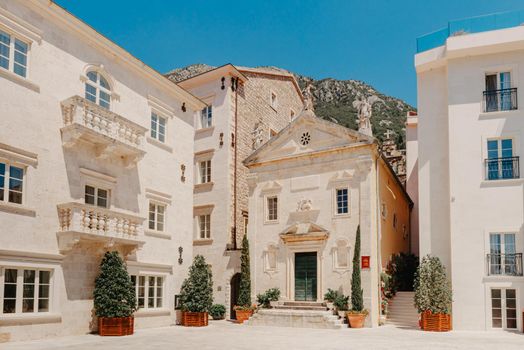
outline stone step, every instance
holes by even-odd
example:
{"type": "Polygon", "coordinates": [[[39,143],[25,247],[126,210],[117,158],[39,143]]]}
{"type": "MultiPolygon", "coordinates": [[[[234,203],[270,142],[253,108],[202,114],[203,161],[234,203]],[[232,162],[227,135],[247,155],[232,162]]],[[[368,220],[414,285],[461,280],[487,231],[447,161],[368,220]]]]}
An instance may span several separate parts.
{"type": "Polygon", "coordinates": [[[339,316],[333,315],[330,311],[320,310],[303,310],[292,308],[294,309],[280,309],[275,308],[271,309],[260,309],[256,314],[251,317],[247,323],[250,326],[272,326],[291,327],[310,328],[333,329],[339,329],[343,327],[342,320],[337,317],[339,316]]]}
{"type": "Polygon", "coordinates": [[[285,301],[278,304],[288,306],[319,306],[326,307],[326,303],[322,302],[311,302],[293,301],[285,301]]]}
{"type": "Polygon", "coordinates": [[[326,306],[298,306],[292,305],[294,306],[288,305],[278,305],[273,307],[275,308],[273,309],[278,309],[297,310],[302,310],[321,311],[326,311],[328,310],[326,306]]]}

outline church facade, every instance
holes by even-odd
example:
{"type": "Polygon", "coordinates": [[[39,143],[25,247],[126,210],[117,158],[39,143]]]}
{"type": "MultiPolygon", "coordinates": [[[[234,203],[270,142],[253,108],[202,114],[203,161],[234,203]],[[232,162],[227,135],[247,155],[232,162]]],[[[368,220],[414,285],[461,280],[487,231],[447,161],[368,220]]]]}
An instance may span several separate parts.
{"type": "Polygon", "coordinates": [[[391,254],[410,251],[409,222],[412,202],[383,156],[375,139],[368,134],[354,131],[316,117],[313,111],[306,109],[285,128],[246,159],[244,163],[250,170],[248,181],[250,191],[249,204],[250,219],[248,231],[250,245],[252,284],[253,294],[261,293],[270,288],[278,287],[281,291],[281,301],[322,301],[324,293],[330,288],[349,295],[351,287],[352,262],[357,229],[360,225],[361,239],[361,272],[365,306],[370,312],[365,325],[372,327],[378,326],[380,315],[380,273],[384,270],[391,254]]]}

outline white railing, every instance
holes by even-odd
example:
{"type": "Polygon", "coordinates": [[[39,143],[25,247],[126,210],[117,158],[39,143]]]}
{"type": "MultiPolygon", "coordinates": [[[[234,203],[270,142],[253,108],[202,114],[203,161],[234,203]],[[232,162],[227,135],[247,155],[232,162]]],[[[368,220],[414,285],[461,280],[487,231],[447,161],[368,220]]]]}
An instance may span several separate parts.
{"type": "Polygon", "coordinates": [[[79,96],[73,96],[62,102],[63,121],[65,126],[76,124],[81,125],[98,133],[116,140],[133,147],[140,148],[141,143],[147,129],[86,99],[79,96]]]}
{"type": "Polygon", "coordinates": [[[145,219],[140,217],[107,209],[84,204],[75,202],[71,202],[58,205],[60,230],[62,232],[77,232],[112,238],[133,239],[144,234],[143,223],[145,219]]]}

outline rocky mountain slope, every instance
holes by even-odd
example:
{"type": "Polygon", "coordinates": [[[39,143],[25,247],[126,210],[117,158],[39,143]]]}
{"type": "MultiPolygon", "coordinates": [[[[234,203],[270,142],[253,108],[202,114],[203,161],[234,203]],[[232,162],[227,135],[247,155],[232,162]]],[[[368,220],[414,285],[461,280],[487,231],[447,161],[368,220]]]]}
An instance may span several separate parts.
{"type": "MultiPolygon", "coordinates": [[[[379,99],[373,105],[372,123],[374,135],[381,141],[385,138],[384,132],[391,130],[398,147],[402,149],[405,145],[405,124],[407,112],[416,109],[400,99],[383,94],[361,81],[353,80],[340,80],[329,78],[318,80],[291,72],[296,78],[302,89],[311,84],[315,112],[319,117],[336,122],[352,129],[357,129],[356,118],[356,110],[352,104],[357,98],[375,96],[379,99]]],[[[203,64],[196,64],[173,70],[167,74],[173,81],[180,81],[209,70],[216,67],[203,64]]],[[[275,67],[262,67],[268,69],[282,70],[275,67]]]]}

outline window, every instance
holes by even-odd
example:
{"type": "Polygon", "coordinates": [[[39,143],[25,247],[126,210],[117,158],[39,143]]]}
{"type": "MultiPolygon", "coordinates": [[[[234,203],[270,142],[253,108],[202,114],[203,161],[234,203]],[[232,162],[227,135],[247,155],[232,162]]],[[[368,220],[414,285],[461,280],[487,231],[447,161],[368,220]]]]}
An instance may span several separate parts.
{"type": "Polygon", "coordinates": [[[85,188],[85,203],[87,204],[94,205],[99,207],[108,208],[109,206],[109,192],[108,190],[95,187],[94,186],[86,185],[85,188]]]}
{"type": "Polygon", "coordinates": [[[492,323],[492,328],[517,329],[517,313],[516,306],[517,302],[515,289],[491,289],[491,301],[492,323]]]}
{"type": "Polygon", "coordinates": [[[274,221],[278,220],[278,197],[276,196],[270,196],[272,197],[267,197],[267,221],[274,221]]]}
{"type": "Polygon", "coordinates": [[[19,204],[22,204],[23,200],[23,191],[24,173],[24,169],[19,167],[14,166],[7,163],[0,162],[0,202],[7,202],[19,204]]]}
{"type": "Polygon", "coordinates": [[[13,37],[7,33],[0,30],[0,67],[10,71],[24,78],[27,76],[27,57],[29,45],[28,44],[13,37]]]}
{"type": "Polygon", "coordinates": [[[210,218],[211,218],[210,214],[205,214],[207,215],[201,215],[198,217],[199,237],[201,239],[211,239],[210,234],[211,222],[210,218]]]}
{"type": "Polygon", "coordinates": [[[201,128],[208,128],[212,126],[212,106],[210,105],[211,106],[206,106],[201,112],[201,128]]]}
{"type": "Polygon", "coordinates": [[[511,276],[522,275],[522,271],[521,267],[522,263],[522,255],[516,253],[516,237],[515,233],[491,233],[489,237],[490,243],[490,251],[488,259],[489,263],[489,269],[488,271],[489,275],[509,275],[511,276]]]}
{"type": "Polygon", "coordinates": [[[131,278],[132,284],[134,285],[136,296],[137,301],[137,305],[139,309],[147,309],[162,308],[163,304],[163,286],[164,278],[159,276],[140,276],[132,275],[131,278]]]}
{"type": "Polygon", "coordinates": [[[29,313],[48,312],[50,307],[50,297],[51,271],[34,269],[3,268],[1,278],[3,278],[2,285],[3,292],[2,309],[2,313],[7,314],[29,313]]]}
{"type": "Polygon", "coordinates": [[[484,108],[485,112],[502,111],[512,110],[517,108],[517,89],[512,87],[511,74],[508,70],[507,72],[490,73],[485,75],[484,108]]]}
{"type": "Polygon", "coordinates": [[[513,141],[510,137],[506,139],[493,139],[487,141],[487,149],[486,170],[486,179],[488,180],[511,179],[519,177],[519,158],[513,156],[513,141]]]}
{"type": "Polygon", "coordinates": [[[339,188],[341,189],[336,189],[336,213],[337,215],[341,215],[348,214],[349,212],[348,190],[347,188],[339,188]]]}
{"type": "Polygon", "coordinates": [[[393,221],[392,225],[393,223],[393,228],[396,229],[397,227],[397,216],[395,212],[393,215],[393,221]]]}
{"type": "Polygon", "coordinates": [[[382,202],[381,205],[381,215],[382,219],[386,219],[387,217],[387,208],[386,203],[382,202]]]}
{"type": "Polygon", "coordinates": [[[85,83],[85,97],[86,99],[103,107],[109,109],[110,107],[111,88],[107,80],[99,73],[95,71],[88,71],[87,74],[87,80],[85,83]]]}
{"type": "Polygon", "coordinates": [[[163,143],[165,142],[166,126],[166,119],[152,112],[151,117],[151,137],[163,143]]]}
{"type": "Polygon", "coordinates": [[[278,100],[277,95],[273,92],[271,92],[270,95],[270,103],[271,107],[275,109],[277,108],[278,100]]]}
{"type": "Polygon", "coordinates": [[[165,205],[150,202],[149,205],[149,229],[162,232],[164,229],[165,207],[165,205]]]}
{"type": "Polygon", "coordinates": [[[200,179],[200,183],[207,183],[211,182],[211,160],[205,160],[207,161],[202,161],[199,163],[200,179]]]}

